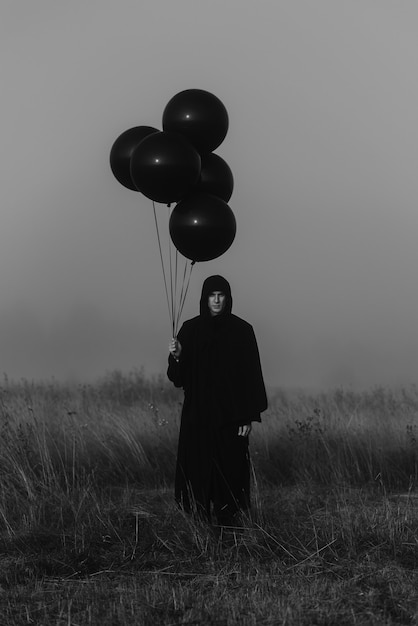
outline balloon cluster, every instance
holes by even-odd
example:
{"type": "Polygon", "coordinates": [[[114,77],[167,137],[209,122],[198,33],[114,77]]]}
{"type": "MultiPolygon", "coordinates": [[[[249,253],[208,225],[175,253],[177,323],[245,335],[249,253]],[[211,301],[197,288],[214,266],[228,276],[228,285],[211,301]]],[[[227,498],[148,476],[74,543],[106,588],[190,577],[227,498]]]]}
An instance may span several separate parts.
{"type": "Polygon", "coordinates": [[[115,140],[110,153],[110,164],[113,174],[120,183],[129,189],[140,192],[153,201],[170,205],[176,203],[170,215],[169,226],[170,237],[177,250],[188,259],[195,261],[206,261],[219,257],[231,246],[236,234],[236,219],[228,203],[232,194],[234,183],[232,172],[227,163],[218,155],[213,152],[222,142],[227,134],[229,122],[227,110],[221,101],[214,94],[198,89],[190,89],[178,93],[167,103],[162,116],[162,131],[150,126],[139,126],[126,130],[115,140]]]}

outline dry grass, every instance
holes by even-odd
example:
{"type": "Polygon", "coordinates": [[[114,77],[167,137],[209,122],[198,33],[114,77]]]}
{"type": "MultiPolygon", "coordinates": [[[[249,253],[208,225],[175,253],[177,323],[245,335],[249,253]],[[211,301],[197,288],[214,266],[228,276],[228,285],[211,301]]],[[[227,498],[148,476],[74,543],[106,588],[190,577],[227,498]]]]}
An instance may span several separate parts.
{"type": "Polygon", "coordinates": [[[0,625],[11,626],[25,624],[83,625],[215,624],[219,626],[265,624],[418,624],[418,500],[415,496],[418,395],[415,389],[393,391],[380,389],[357,394],[340,390],[316,395],[280,393],[271,398],[271,408],[252,436],[254,475],[252,515],[234,529],[218,530],[184,515],[173,503],[171,490],[181,397],[161,380],[147,381],[141,371],[124,376],[116,372],[93,386],[3,382],[0,405],[0,625]]]}

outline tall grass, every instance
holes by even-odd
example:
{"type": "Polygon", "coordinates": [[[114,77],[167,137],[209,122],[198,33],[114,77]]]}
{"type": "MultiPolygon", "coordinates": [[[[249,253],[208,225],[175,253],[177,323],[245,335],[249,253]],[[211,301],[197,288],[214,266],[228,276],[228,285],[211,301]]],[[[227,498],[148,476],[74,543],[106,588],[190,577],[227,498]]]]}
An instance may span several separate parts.
{"type": "Polygon", "coordinates": [[[92,385],[3,381],[0,387],[0,624],[185,624],[252,624],[416,623],[418,608],[413,595],[418,583],[416,544],[418,514],[414,492],[417,482],[417,442],[418,392],[415,387],[393,390],[379,387],[366,392],[339,390],[313,394],[281,391],[270,395],[270,407],[251,435],[253,474],[253,510],[251,516],[220,539],[213,529],[177,510],[171,498],[182,395],[162,378],[147,379],[141,370],[125,374],[115,371],[92,385]]]}
{"type": "MultiPolygon", "coordinates": [[[[28,511],[39,501],[39,493],[60,491],[66,493],[87,483],[104,486],[129,484],[153,488],[171,483],[173,478],[182,395],[161,378],[148,380],[141,370],[124,375],[115,371],[93,385],[62,384],[55,381],[47,384],[5,381],[0,389],[0,517],[6,525],[13,526],[14,510],[21,517],[22,508],[28,511]]],[[[315,394],[278,392],[270,398],[270,407],[261,424],[255,424],[251,438],[251,448],[255,479],[268,484],[295,484],[302,480],[324,485],[348,484],[354,486],[375,483],[390,489],[411,489],[416,485],[418,474],[418,390],[413,388],[394,390],[379,388],[365,392],[339,390],[315,394]]]]}
{"type": "Polygon", "coordinates": [[[273,482],[280,480],[286,482],[304,479],[323,484],[347,483],[358,486],[377,481],[389,488],[408,489],[416,486],[418,475],[418,391],[416,387],[393,389],[378,387],[369,391],[357,392],[340,389],[315,394],[278,392],[271,400],[270,408],[255,438],[254,447],[256,462],[262,476],[273,482]]]}

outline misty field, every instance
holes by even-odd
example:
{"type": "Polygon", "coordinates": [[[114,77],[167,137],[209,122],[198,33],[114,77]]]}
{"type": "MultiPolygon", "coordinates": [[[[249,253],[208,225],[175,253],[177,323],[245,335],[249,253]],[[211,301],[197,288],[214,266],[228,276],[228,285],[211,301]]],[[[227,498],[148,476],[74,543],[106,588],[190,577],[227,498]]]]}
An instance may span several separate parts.
{"type": "Polygon", "coordinates": [[[360,392],[338,390],[315,394],[281,391],[270,394],[270,407],[252,433],[250,445],[253,465],[252,512],[238,527],[220,531],[184,515],[173,503],[172,487],[182,395],[162,379],[148,379],[139,371],[126,374],[115,372],[90,385],[2,381],[0,388],[0,625],[153,625],[271,625],[418,624],[418,389],[376,389],[360,392]]]}

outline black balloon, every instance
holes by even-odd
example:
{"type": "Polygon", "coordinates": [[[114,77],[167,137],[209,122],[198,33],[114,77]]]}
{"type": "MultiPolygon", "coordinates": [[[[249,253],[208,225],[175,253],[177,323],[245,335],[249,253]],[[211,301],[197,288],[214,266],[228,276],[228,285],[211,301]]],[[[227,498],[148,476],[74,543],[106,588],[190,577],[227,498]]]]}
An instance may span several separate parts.
{"type": "Polygon", "coordinates": [[[143,140],[132,155],[130,172],[137,189],[147,197],[157,202],[168,203],[176,202],[183,198],[197,182],[200,176],[201,164],[200,156],[193,146],[180,135],[167,132],[160,132],[151,135],[143,140]]]}
{"type": "Polygon", "coordinates": [[[193,261],[207,261],[219,257],[231,246],[236,234],[236,222],[234,214],[228,204],[220,198],[209,194],[195,193],[184,199],[175,206],[170,216],[169,229],[171,238],[178,251],[187,258],[193,261]]]}
{"type": "Polygon", "coordinates": [[[196,187],[196,191],[211,194],[219,197],[228,202],[232,195],[234,184],[233,174],[226,161],[214,153],[210,153],[202,156],[201,165],[201,173],[199,181],[196,187]]]}
{"type": "Polygon", "coordinates": [[[121,184],[129,189],[137,191],[136,187],[132,180],[130,173],[130,162],[132,154],[138,145],[144,138],[153,133],[159,132],[158,129],[148,126],[137,126],[124,131],[115,141],[110,152],[110,166],[115,177],[121,184]]]}
{"type": "Polygon", "coordinates": [[[212,152],[222,143],[228,131],[229,121],[227,110],[221,100],[211,93],[200,89],[190,89],[181,92],[174,96],[167,104],[163,113],[163,130],[171,132],[178,132],[185,136],[201,154],[212,152]]]}

